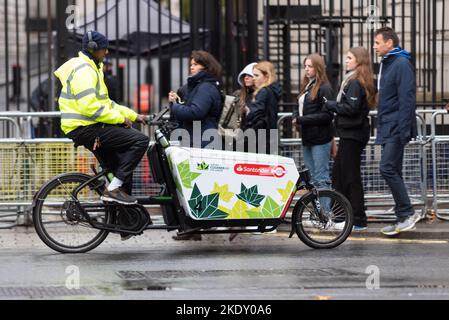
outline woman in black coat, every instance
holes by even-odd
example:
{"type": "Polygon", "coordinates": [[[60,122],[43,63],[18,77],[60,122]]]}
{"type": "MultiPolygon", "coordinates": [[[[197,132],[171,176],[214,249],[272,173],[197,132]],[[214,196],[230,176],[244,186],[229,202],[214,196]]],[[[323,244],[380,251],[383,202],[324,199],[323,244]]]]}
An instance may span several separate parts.
{"type": "MultiPolygon", "coordinates": [[[[274,66],[271,62],[265,61],[260,61],[253,67],[254,83],[254,91],[251,99],[247,104],[242,106],[241,128],[245,133],[245,138],[247,138],[247,147],[248,151],[253,152],[273,154],[278,152],[277,135],[272,134],[272,130],[277,130],[277,124],[278,104],[281,97],[282,91],[280,84],[276,79],[276,75],[274,66]]],[[[239,149],[239,144],[236,145],[239,149]]]]}
{"type": "Polygon", "coordinates": [[[305,75],[302,82],[298,103],[298,107],[293,114],[293,124],[297,125],[301,135],[303,148],[302,149],[304,164],[310,170],[312,183],[318,188],[323,189],[327,189],[331,186],[329,167],[331,144],[334,134],[332,124],[333,114],[324,108],[324,98],[330,99],[334,96],[326,75],[324,60],[320,55],[315,53],[307,56],[304,62],[305,75]]]}
{"type": "MultiPolygon", "coordinates": [[[[190,75],[187,81],[187,85],[178,90],[178,94],[172,91],[168,94],[168,99],[171,104],[171,115],[174,120],[180,122],[180,128],[186,130],[190,139],[190,146],[203,148],[213,146],[215,146],[217,142],[220,147],[217,149],[221,149],[221,141],[216,141],[208,139],[203,139],[204,132],[209,129],[218,129],[218,122],[222,111],[223,99],[221,94],[219,81],[222,70],[221,66],[213,56],[207,52],[199,50],[200,51],[192,51],[190,63],[190,75]],[[201,137],[194,136],[195,130],[193,129],[195,124],[201,127],[201,137]]],[[[214,139],[219,137],[218,133],[214,139]]]]}
{"type": "Polygon", "coordinates": [[[347,54],[346,63],[347,73],[344,78],[336,101],[326,101],[325,105],[328,110],[336,114],[335,123],[337,134],[340,138],[338,150],[333,169],[333,187],[347,197],[351,203],[354,215],[354,231],[362,231],[367,229],[367,219],[365,211],[364,198],[364,193],[360,170],[362,153],[366,146],[370,135],[370,129],[368,115],[370,110],[375,104],[375,91],[373,83],[373,76],[372,65],[369,53],[365,48],[359,47],[351,48],[347,54]]]}

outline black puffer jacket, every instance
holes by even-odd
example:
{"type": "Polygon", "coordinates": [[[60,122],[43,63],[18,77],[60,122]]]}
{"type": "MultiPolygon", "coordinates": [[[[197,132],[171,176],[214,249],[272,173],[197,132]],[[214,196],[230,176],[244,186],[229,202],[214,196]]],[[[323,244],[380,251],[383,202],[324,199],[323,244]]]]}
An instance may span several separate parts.
{"type": "Polygon", "coordinates": [[[277,129],[277,124],[278,104],[282,93],[282,89],[279,82],[275,82],[266,87],[262,88],[257,94],[254,100],[246,104],[250,110],[249,115],[242,117],[242,121],[241,126],[242,130],[250,129],[277,129]]]}
{"type": "Polygon", "coordinates": [[[297,107],[293,114],[293,119],[295,119],[300,126],[302,140],[302,144],[305,146],[321,145],[330,142],[334,135],[332,123],[333,118],[333,114],[325,109],[323,97],[329,100],[333,98],[333,93],[332,89],[328,83],[323,83],[320,87],[314,100],[311,100],[310,91],[306,93],[303,109],[303,116],[299,116],[298,108],[297,107]]]}
{"type": "Polygon", "coordinates": [[[276,148],[277,146],[277,135],[271,135],[270,129],[277,129],[277,117],[279,108],[278,104],[281,97],[282,90],[280,85],[277,81],[270,85],[261,89],[256,95],[254,100],[247,101],[247,105],[250,110],[248,115],[242,114],[241,127],[242,131],[251,130],[255,130],[256,137],[256,141],[249,141],[245,136],[246,144],[245,151],[251,151],[250,145],[257,146],[257,153],[268,153],[277,152],[276,148]],[[265,143],[259,140],[259,130],[265,130],[265,143]],[[265,145],[265,150],[260,149],[265,145]]]}
{"type": "Polygon", "coordinates": [[[368,116],[369,110],[365,89],[363,88],[358,80],[353,79],[349,81],[343,90],[343,92],[340,103],[333,101],[326,101],[326,108],[330,111],[336,113],[335,124],[337,135],[341,138],[355,140],[366,144],[368,142],[370,133],[369,132],[370,128],[368,116]]]}

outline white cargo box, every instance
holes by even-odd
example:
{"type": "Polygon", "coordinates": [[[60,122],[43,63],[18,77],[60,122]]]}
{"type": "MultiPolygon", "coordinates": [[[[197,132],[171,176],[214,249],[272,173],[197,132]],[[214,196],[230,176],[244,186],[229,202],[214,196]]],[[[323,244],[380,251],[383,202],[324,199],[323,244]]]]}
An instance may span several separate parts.
{"type": "Polygon", "coordinates": [[[293,159],[272,155],[176,147],[168,147],[166,151],[177,189],[178,196],[185,211],[192,219],[201,220],[244,219],[258,219],[279,218],[284,216],[295,190],[299,175],[293,159]]]}

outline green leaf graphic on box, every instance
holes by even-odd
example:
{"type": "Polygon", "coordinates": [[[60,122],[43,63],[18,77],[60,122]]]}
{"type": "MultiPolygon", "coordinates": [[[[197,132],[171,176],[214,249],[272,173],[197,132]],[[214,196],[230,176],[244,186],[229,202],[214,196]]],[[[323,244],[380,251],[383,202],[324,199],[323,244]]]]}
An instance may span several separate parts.
{"type": "Polygon", "coordinates": [[[261,212],[262,208],[260,207],[256,208],[254,208],[250,210],[247,210],[246,212],[249,218],[260,218],[262,217],[261,212]]]}
{"type": "Polygon", "coordinates": [[[289,181],[288,181],[287,185],[284,189],[280,188],[277,189],[280,194],[282,197],[281,202],[286,202],[290,196],[292,191],[293,186],[294,188],[294,184],[291,180],[289,181]]]}
{"type": "Polygon", "coordinates": [[[205,196],[202,195],[196,183],[193,188],[192,194],[190,199],[188,202],[192,213],[196,218],[203,219],[212,219],[225,218],[229,215],[225,212],[221,211],[218,207],[219,193],[212,194],[205,196]]]}
{"type": "Polygon", "coordinates": [[[229,215],[231,213],[231,209],[228,208],[220,205],[219,204],[218,209],[225,213],[229,215]]]}
{"type": "Polygon", "coordinates": [[[197,202],[201,202],[202,198],[202,195],[199,189],[196,184],[195,184],[193,188],[191,196],[189,203],[190,203],[190,201],[194,201],[195,200],[197,202]]]}
{"type": "Polygon", "coordinates": [[[247,215],[248,208],[247,204],[243,201],[241,200],[237,200],[232,209],[228,218],[231,219],[244,219],[248,218],[248,213],[247,215]]]}
{"type": "Polygon", "coordinates": [[[242,182],[241,187],[241,192],[237,195],[238,199],[239,199],[255,207],[259,207],[261,202],[265,197],[266,196],[258,194],[258,189],[257,185],[254,186],[248,189],[242,182]]]}
{"type": "Polygon", "coordinates": [[[191,172],[190,169],[190,165],[188,160],[185,160],[177,165],[178,170],[181,178],[182,184],[185,188],[192,188],[192,182],[201,175],[201,173],[191,172]]]}
{"type": "Polygon", "coordinates": [[[280,216],[281,212],[281,206],[274,201],[270,196],[267,196],[267,197],[262,209],[261,214],[264,218],[275,218],[280,216]]]}
{"type": "Polygon", "coordinates": [[[220,195],[220,200],[222,200],[226,202],[229,202],[234,195],[234,193],[228,191],[229,189],[229,185],[227,184],[220,186],[216,183],[214,183],[214,189],[210,192],[213,193],[219,193],[220,195]]]}

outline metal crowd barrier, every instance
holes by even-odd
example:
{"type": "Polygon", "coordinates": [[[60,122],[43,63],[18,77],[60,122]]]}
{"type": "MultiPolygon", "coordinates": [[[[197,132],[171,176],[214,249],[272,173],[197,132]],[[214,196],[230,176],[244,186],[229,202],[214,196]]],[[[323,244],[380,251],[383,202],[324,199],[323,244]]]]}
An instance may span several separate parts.
{"type": "MultiPolygon", "coordinates": [[[[19,216],[27,214],[34,195],[45,182],[57,175],[69,172],[80,172],[92,174],[91,164],[98,165],[96,160],[90,151],[82,147],[75,148],[73,142],[69,139],[0,139],[0,228],[14,225],[11,212],[15,208],[19,216]]],[[[133,185],[133,194],[137,196],[154,195],[160,193],[160,185],[153,183],[147,157],[143,157],[134,174],[133,185]]],[[[22,219],[28,220],[29,216],[22,219]]]]}
{"type": "Polygon", "coordinates": [[[8,123],[13,125],[15,129],[15,138],[19,138],[23,137],[23,134],[21,130],[21,127],[17,121],[17,120],[10,117],[8,117],[0,116],[0,122],[8,123]]]}
{"type": "Polygon", "coordinates": [[[433,201],[432,204],[432,209],[438,218],[445,220],[449,220],[449,136],[437,136],[436,131],[437,121],[439,116],[447,115],[447,111],[441,110],[442,111],[437,111],[432,114],[431,123],[431,129],[432,147],[431,149],[432,173],[430,177],[428,177],[431,181],[433,201]]]}
{"type": "MultiPolygon", "coordinates": [[[[11,227],[29,220],[29,209],[34,193],[50,178],[61,173],[77,171],[91,173],[90,165],[96,161],[91,153],[82,147],[75,148],[71,140],[67,139],[24,139],[23,135],[27,136],[29,121],[32,117],[57,117],[60,113],[12,113],[0,112],[0,124],[3,120],[14,124],[13,138],[0,139],[0,228],[11,227]],[[26,118],[28,121],[17,121],[18,118],[26,118]],[[18,139],[18,134],[23,137],[18,139]]],[[[413,204],[423,218],[429,209],[436,213],[439,218],[446,219],[449,212],[449,136],[436,136],[437,117],[448,113],[441,111],[417,110],[417,119],[419,134],[417,140],[411,142],[405,149],[403,169],[404,179],[413,204]],[[424,113],[432,113],[432,118],[424,120],[424,113]],[[428,125],[431,127],[431,136],[426,135],[428,125]]],[[[374,137],[371,137],[362,159],[362,178],[364,186],[367,210],[369,220],[390,221],[395,218],[393,210],[394,203],[389,189],[379,171],[381,147],[374,144],[374,137]]],[[[159,194],[160,186],[152,181],[147,157],[144,157],[135,172],[134,176],[133,193],[138,196],[159,194]]],[[[279,154],[294,159],[298,167],[302,166],[301,140],[297,138],[281,138],[279,142],[279,154]]],[[[292,119],[290,113],[280,113],[278,122],[279,128],[292,119]]],[[[372,121],[376,116],[376,112],[371,112],[372,121]]]]}
{"type": "MultiPolygon", "coordinates": [[[[366,212],[369,219],[379,221],[392,221],[396,219],[394,212],[394,202],[391,196],[391,192],[385,181],[381,175],[379,169],[381,154],[381,146],[375,144],[375,137],[371,137],[365,150],[362,155],[361,171],[362,175],[362,181],[365,193],[366,212]]],[[[423,219],[428,209],[427,196],[426,161],[429,141],[424,134],[426,125],[422,116],[417,113],[418,135],[416,140],[408,144],[405,149],[403,167],[403,176],[412,204],[423,219]]],[[[279,143],[280,155],[293,158],[299,168],[303,163],[301,143],[301,138],[281,138],[279,143]]],[[[284,113],[280,115],[278,122],[278,128],[282,128],[284,121],[291,121],[291,114],[284,113]]],[[[370,112],[371,122],[377,115],[376,111],[370,112]]],[[[333,162],[330,158],[330,168],[332,168],[333,162]]],[[[338,144],[338,138],[336,140],[338,144]]]]}

